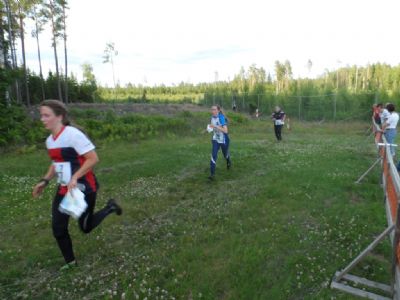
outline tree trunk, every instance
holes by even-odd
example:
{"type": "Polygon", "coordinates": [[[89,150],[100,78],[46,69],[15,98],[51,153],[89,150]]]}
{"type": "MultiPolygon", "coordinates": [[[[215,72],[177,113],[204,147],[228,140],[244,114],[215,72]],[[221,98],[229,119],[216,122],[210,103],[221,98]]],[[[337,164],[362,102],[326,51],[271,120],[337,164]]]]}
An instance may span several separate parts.
{"type": "MultiPolygon", "coordinates": [[[[15,40],[13,28],[12,23],[12,14],[10,5],[9,0],[5,0],[8,22],[8,29],[10,48],[12,64],[12,69],[16,70],[18,66],[17,63],[15,45],[15,40]]],[[[16,79],[14,84],[16,95],[17,103],[21,103],[21,96],[19,84],[18,79],[16,79]]]]}
{"type": "Polygon", "coordinates": [[[42,100],[45,100],[46,97],[45,96],[44,81],[42,69],[41,54],[40,50],[39,35],[39,28],[37,18],[36,11],[34,12],[35,16],[35,27],[36,31],[35,33],[37,45],[38,58],[39,64],[39,73],[41,81],[42,100]]]}
{"type": "Polygon", "coordinates": [[[57,80],[58,92],[59,100],[63,102],[63,100],[61,88],[61,83],[59,73],[58,59],[57,55],[57,51],[56,42],[54,41],[53,45],[55,60],[56,72],[57,80]]]}
{"type": "Polygon", "coordinates": [[[355,92],[357,92],[358,84],[358,66],[356,66],[356,70],[355,81],[355,92]]]}
{"type": "Polygon", "coordinates": [[[68,103],[69,101],[68,92],[69,94],[68,87],[68,63],[67,48],[67,44],[66,25],[66,19],[65,8],[65,4],[63,4],[63,17],[64,43],[64,49],[65,67],[65,102],[68,103]]]}
{"type": "Polygon", "coordinates": [[[26,99],[26,103],[28,107],[31,105],[30,100],[30,95],[28,83],[28,77],[26,65],[25,45],[24,34],[24,28],[23,17],[21,7],[19,7],[19,11],[20,29],[20,35],[22,51],[23,65],[24,77],[25,85],[26,99]]]}
{"type": "MultiPolygon", "coordinates": [[[[5,32],[3,26],[3,13],[4,12],[0,11],[0,56],[1,54],[0,60],[1,58],[0,68],[4,68],[5,69],[9,68],[7,53],[8,53],[8,48],[5,42],[5,40],[4,36],[5,32]]],[[[11,105],[9,95],[8,88],[5,92],[4,97],[6,106],[10,106],[11,105]]]]}
{"type": "Polygon", "coordinates": [[[6,9],[7,13],[8,25],[8,31],[11,56],[12,68],[15,68],[16,65],[14,52],[13,45],[12,41],[13,41],[12,21],[12,17],[10,5],[8,0],[5,0],[6,9]]]}
{"type": "Polygon", "coordinates": [[[362,90],[365,90],[366,84],[366,80],[365,75],[363,75],[362,80],[362,90]]]}
{"type": "Polygon", "coordinates": [[[52,24],[53,44],[54,55],[55,59],[56,73],[57,78],[58,92],[59,100],[63,102],[63,99],[61,89],[61,83],[59,74],[59,70],[57,52],[57,40],[55,24],[54,17],[54,11],[55,13],[54,5],[53,1],[50,1],[51,25],[52,24]]]}
{"type": "Polygon", "coordinates": [[[0,67],[5,68],[7,67],[7,48],[5,42],[4,36],[3,19],[3,13],[4,12],[0,11],[0,57],[0,67]]]}

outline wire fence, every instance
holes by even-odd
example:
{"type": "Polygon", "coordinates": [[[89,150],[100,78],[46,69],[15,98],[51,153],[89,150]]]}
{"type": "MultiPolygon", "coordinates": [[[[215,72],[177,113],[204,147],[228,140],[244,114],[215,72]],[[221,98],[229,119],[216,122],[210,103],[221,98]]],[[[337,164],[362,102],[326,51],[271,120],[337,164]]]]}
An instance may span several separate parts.
{"type": "Polygon", "coordinates": [[[334,93],[318,95],[304,95],[292,96],[269,94],[257,94],[239,93],[228,95],[213,93],[206,93],[201,104],[209,106],[209,105],[218,104],[225,109],[229,109],[239,112],[255,114],[257,108],[260,116],[270,115],[273,111],[275,106],[279,106],[285,111],[288,116],[303,121],[339,120],[348,119],[365,119],[370,116],[371,108],[373,104],[378,102],[378,95],[375,93],[349,94],[334,93]]]}

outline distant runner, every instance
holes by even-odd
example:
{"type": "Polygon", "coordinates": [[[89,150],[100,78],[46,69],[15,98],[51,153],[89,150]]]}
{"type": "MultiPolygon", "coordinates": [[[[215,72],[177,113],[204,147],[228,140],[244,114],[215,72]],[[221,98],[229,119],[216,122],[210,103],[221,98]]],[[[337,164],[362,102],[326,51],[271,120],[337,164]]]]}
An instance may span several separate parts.
{"type": "Polygon", "coordinates": [[[228,131],[227,120],[224,115],[219,105],[215,105],[211,107],[212,118],[211,116],[211,122],[209,126],[213,130],[212,145],[212,152],[210,164],[210,170],[211,174],[209,177],[210,180],[213,180],[215,175],[216,165],[219,150],[221,147],[223,155],[226,160],[227,165],[227,169],[230,169],[231,165],[229,150],[229,146],[230,140],[228,135],[228,131]]]}
{"type": "Polygon", "coordinates": [[[272,115],[272,119],[274,123],[274,129],[277,140],[280,141],[282,140],[282,129],[285,122],[286,115],[284,111],[283,112],[279,106],[276,106],[275,109],[274,113],[272,115]]]}
{"type": "Polygon", "coordinates": [[[71,126],[68,117],[67,110],[64,104],[57,100],[46,100],[41,103],[40,108],[40,114],[42,123],[51,133],[46,142],[46,146],[52,162],[46,174],[33,189],[33,196],[38,197],[53,178],[57,177],[58,184],[57,192],[54,198],[52,206],[52,224],[53,234],[57,242],[66,263],[60,270],[68,269],[77,264],[76,263],[71,240],[68,229],[68,225],[70,216],[59,211],[59,205],[68,191],[77,187],[84,193],[87,206],[86,212],[85,210],[78,220],[80,229],[85,233],[89,233],[102,222],[105,217],[114,212],[118,215],[121,215],[122,209],[114,200],[110,199],[105,207],[98,212],[94,213],[97,191],[99,186],[96,178],[92,170],[99,160],[95,151],[95,147],[85,134],[78,129],[71,126]]]}

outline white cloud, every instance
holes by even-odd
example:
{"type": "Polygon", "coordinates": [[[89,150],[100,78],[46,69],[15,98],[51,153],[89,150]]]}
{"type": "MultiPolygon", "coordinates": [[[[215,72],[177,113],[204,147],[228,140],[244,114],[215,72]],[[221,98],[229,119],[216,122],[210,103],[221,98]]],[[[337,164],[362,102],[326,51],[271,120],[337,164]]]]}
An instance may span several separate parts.
{"type": "MultiPolygon", "coordinates": [[[[68,22],[70,70],[80,76],[80,65],[85,62],[93,64],[96,75],[102,83],[112,84],[111,66],[102,64],[102,56],[106,41],[114,41],[119,53],[116,59],[116,73],[121,83],[143,83],[145,77],[148,84],[175,83],[188,80],[194,82],[214,80],[214,72],[218,71],[220,79],[227,79],[239,71],[240,67],[255,63],[273,73],[273,61],[290,59],[295,76],[307,74],[306,63],[309,58],[313,61],[313,75],[320,74],[325,68],[332,69],[338,66],[338,59],[344,64],[364,64],[377,61],[398,64],[399,42],[397,38],[397,15],[400,5],[396,0],[377,1],[373,0],[324,0],[307,0],[303,1],[289,0],[264,1],[260,0],[205,0],[201,1],[187,0],[172,0],[168,1],[154,0],[140,1],[118,0],[69,0],[68,22]]],[[[54,61],[48,29],[41,37],[44,67],[53,69],[54,61]]],[[[35,40],[27,38],[28,66],[37,71],[35,40]]],[[[59,44],[59,57],[62,65],[63,59],[62,44],[59,44]]]]}

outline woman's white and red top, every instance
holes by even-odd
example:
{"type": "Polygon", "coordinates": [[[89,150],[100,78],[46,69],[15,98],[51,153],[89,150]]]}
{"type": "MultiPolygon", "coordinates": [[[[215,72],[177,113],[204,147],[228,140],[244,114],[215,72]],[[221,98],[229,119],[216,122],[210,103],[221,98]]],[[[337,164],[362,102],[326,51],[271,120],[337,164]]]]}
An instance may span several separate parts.
{"type": "MultiPolygon", "coordinates": [[[[48,153],[53,163],[57,177],[57,181],[59,184],[58,193],[64,196],[67,192],[67,185],[71,179],[72,175],[84,164],[85,160],[83,155],[95,149],[95,147],[85,134],[76,128],[71,126],[64,126],[56,136],[50,135],[46,141],[46,146],[48,150],[48,153]]],[[[98,191],[98,182],[92,170],[90,170],[82,177],[78,181],[79,184],[83,184],[85,188],[84,190],[85,194],[98,191]]]]}

